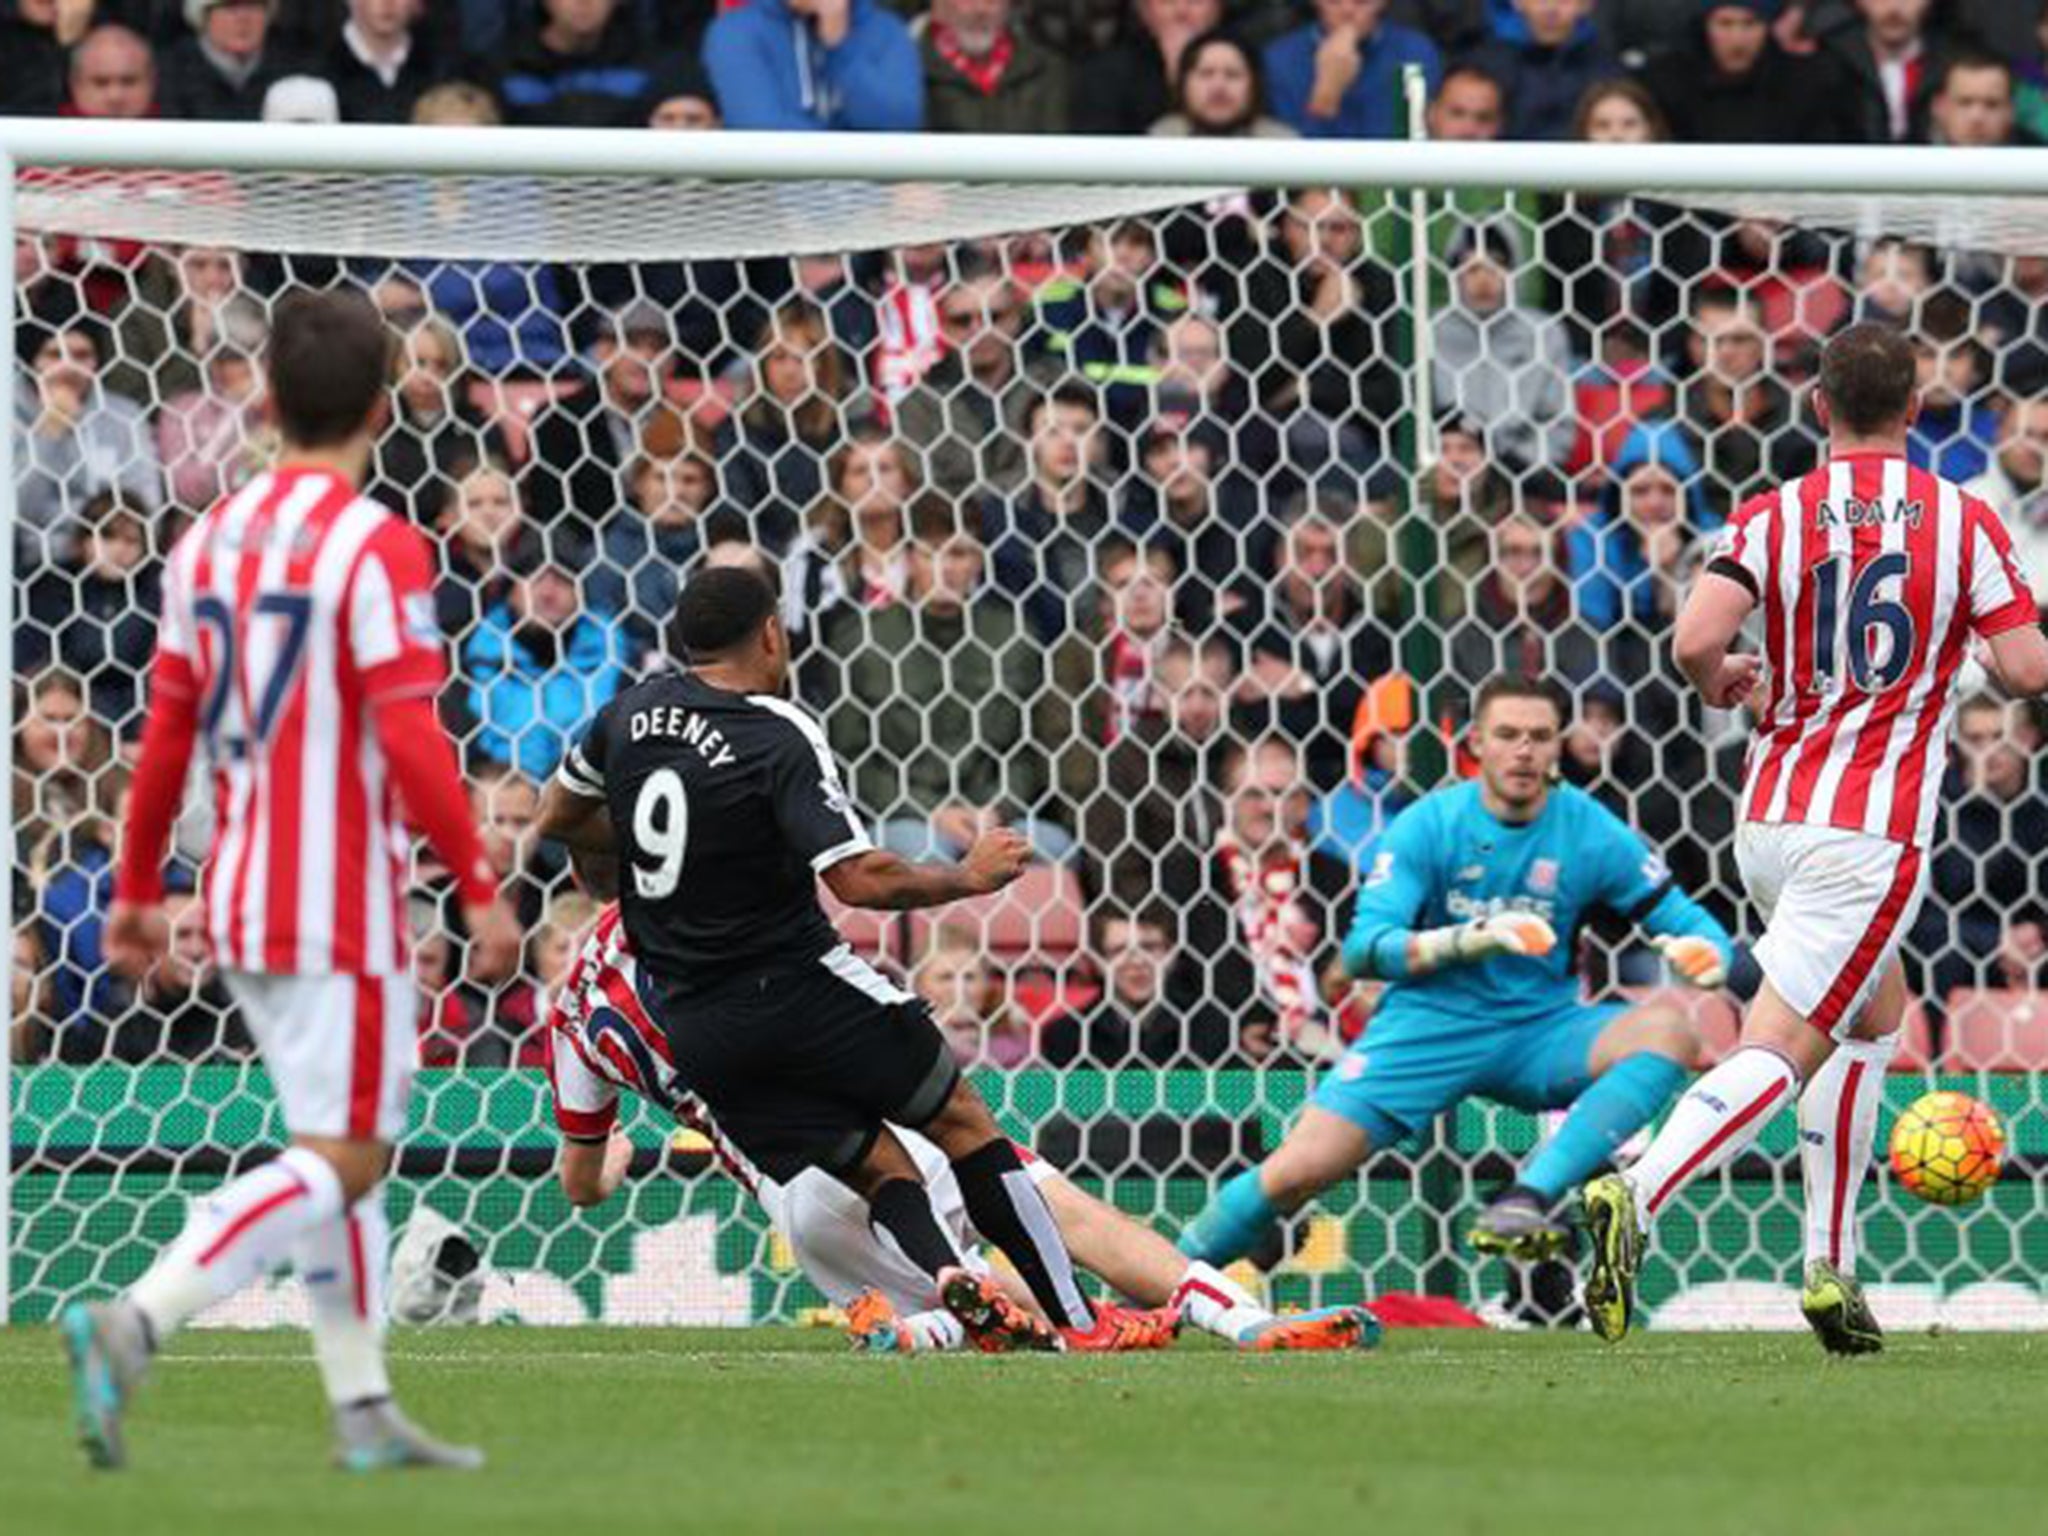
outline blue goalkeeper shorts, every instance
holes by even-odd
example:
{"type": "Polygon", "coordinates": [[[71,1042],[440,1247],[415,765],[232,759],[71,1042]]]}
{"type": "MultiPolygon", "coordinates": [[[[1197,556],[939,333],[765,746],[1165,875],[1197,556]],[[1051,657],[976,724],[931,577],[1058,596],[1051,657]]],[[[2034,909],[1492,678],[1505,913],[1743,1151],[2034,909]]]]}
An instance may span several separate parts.
{"type": "Polygon", "coordinates": [[[1491,1025],[1397,1005],[1373,1020],[1367,1034],[1320,1083],[1311,1102],[1362,1127],[1376,1149],[1392,1146],[1471,1095],[1530,1111],[1561,1108],[1573,1102],[1593,1081],[1588,1065],[1594,1044],[1609,1024],[1628,1009],[1624,1002],[1576,1006],[1550,1021],[1491,1025]]]}

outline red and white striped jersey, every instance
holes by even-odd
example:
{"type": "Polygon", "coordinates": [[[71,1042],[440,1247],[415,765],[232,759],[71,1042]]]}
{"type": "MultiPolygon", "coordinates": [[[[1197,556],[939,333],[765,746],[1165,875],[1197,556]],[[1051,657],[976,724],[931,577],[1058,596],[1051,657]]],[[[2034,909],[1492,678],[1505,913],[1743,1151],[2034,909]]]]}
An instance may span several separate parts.
{"type": "Polygon", "coordinates": [[[1756,735],[1750,746],[1744,795],[1745,820],[1830,826],[1924,846],[1931,837],[1960,668],[1972,635],[1987,637],[2038,620],[2029,585],[1997,514],[1980,500],[1898,456],[1874,453],[1842,456],[1743,504],[1725,531],[1708,568],[1745,584],[1759,602],[1767,672],[1756,735]]]}
{"type": "Polygon", "coordinates": [[[431,601],[432,557],[420,533],[326,469],[286,467],[260,475],[199,519],[169,556],[153,686],[197,701],[199,737],[210,759],[215,817],[203,888],[216,963],[249,972],[381,975],[406,967],[402,905],[408,862],[395,791],[371,722],[372,705],[402,695],[436,693],[446,672],[431,601]]]}
{"type": "Polygon", "coordinates": [[[887,409],[899,402],[943,356],[946,350],[934,285],[923,283],[907,283],[892,275],[877,302],[878,333],[874,365],[874,383],[887,409]]]}
{"type": "Polygon", "coordinates": [[[557,1125],[566,1138],[588,1141],[605,1140],[617,1120],[619,1093],[629,1091],[662,1109],[709,1140],[716,1156],[750,1193],[758,1192],[760,1176],[717,1129],[703,1103],[679,1084],[665,1032],[653,1019],[637,990],[637,967],[617,903],[608,906],[581,945],[552,1000],[547,1015],[548,1072],[557,1125]]]}

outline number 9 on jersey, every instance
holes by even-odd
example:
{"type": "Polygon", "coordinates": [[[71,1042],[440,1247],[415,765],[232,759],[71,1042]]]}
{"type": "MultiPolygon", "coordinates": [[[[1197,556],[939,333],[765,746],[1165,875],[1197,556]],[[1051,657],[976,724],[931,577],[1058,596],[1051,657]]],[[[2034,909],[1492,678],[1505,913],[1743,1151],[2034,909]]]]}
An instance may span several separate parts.
{"type": "Polygon", "coordinates": [[[687,798],[681,776],[672,768],[661,768],[648,775],[635,798],[633,812],[633,880],[636,894],[645,900],[663,900],[673,895],[679,883],[687,850],[689,823],[687,798]]]}

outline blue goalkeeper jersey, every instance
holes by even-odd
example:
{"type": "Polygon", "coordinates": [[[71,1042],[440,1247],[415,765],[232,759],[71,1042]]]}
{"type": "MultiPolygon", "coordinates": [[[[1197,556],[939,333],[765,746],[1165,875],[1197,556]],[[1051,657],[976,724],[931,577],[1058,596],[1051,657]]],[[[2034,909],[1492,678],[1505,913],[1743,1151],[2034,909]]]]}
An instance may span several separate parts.
{"type": "Polygon", "coordinates": [[[1605,907],[1657,934],[1692,934],[1711,939],[1729,959],[1732,944],[1721,924],[1676,888],[1661,857],[1601,803],[1574,786],[1553,787],[1541,813],[1528,823],[1502,822],[1486,810],[1477,781],[1437,790],[1400,813],[1376,846],[1363,881],[1343,955],[1353,974],[1386,979],[1390,984],[1371,1028],[1382,1032],[1398,1020],[1449,1016],[1454,1023],[1514,1026],[1554,1020],[1581,1001],[1574,965],[1577,929],[1591,910],[1605,907]],[[1410,932],[1456,924],[1509,911],[1527,911],[1544,917],[1558,936],[1557,948],[1539,960],[1511,955],[1451,965],[1415,978],[1406,975],[1406,945],[1410,932]]]}

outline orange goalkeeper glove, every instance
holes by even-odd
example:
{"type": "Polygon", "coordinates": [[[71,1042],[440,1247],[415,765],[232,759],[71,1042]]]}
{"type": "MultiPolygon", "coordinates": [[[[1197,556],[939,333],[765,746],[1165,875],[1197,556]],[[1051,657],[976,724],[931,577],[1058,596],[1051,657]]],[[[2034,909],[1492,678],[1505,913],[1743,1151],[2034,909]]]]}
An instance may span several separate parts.
{"type": "Polygon", "coordinates": [[[1727,966],[1718,946],[1706,938],[1695,936],[1659,936],[1651,942],[1675,972],[1692,986],[1708,990],[1720,988],[1727,981],[1727,966]]]}
{"type": "Polygon", "coordinates": [[[1548,922],[1536,914],[1523,911],[1509,911],[1461,924],[1414,934],[1409,969],[1414,973],[1433,971],[1451,963],[1479,961],[1501,955],[1540,959],[1556,948],[1557,938],[1548,922]]]}

